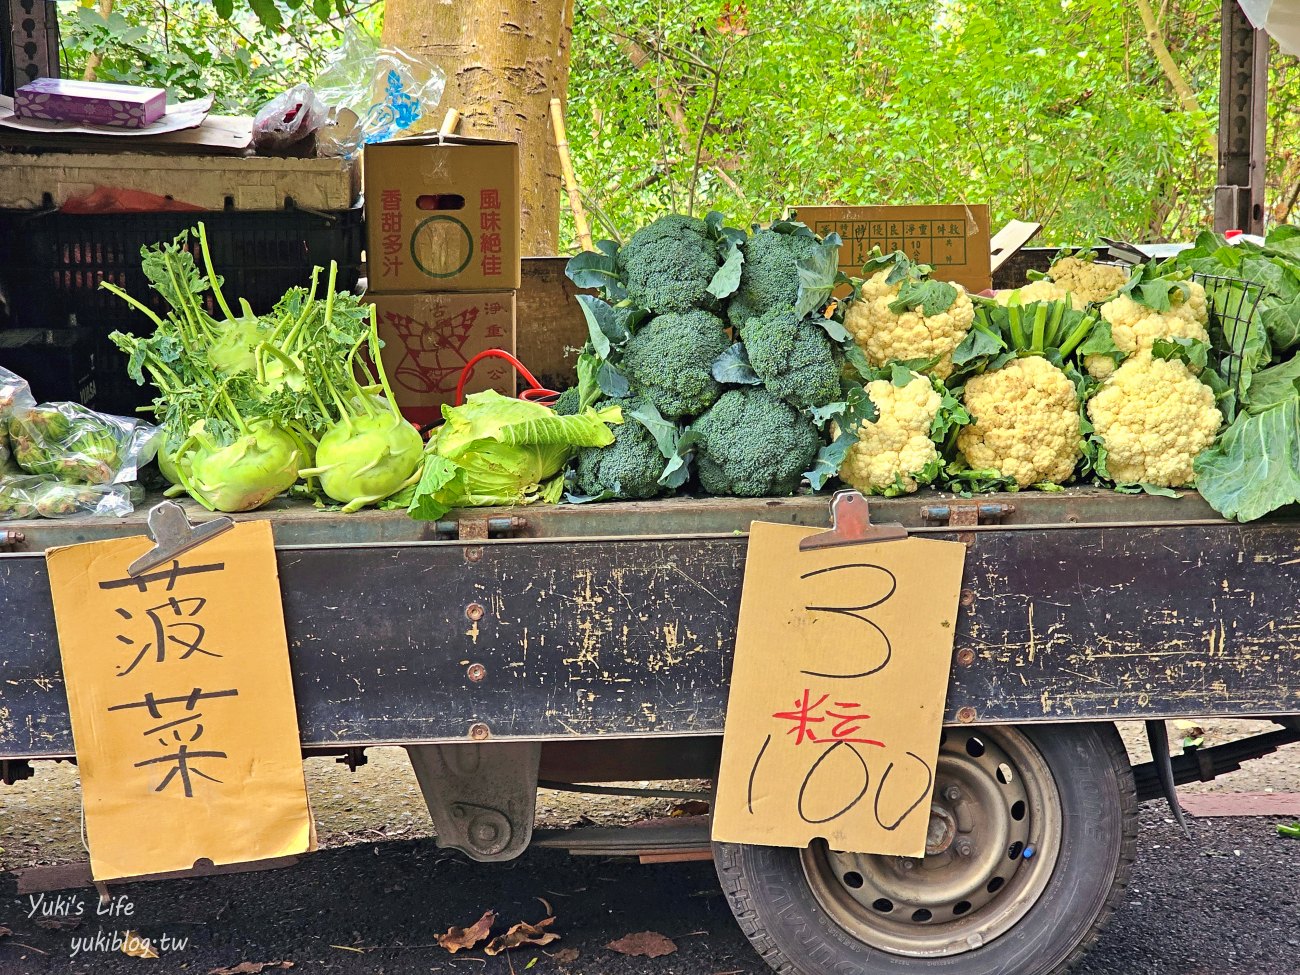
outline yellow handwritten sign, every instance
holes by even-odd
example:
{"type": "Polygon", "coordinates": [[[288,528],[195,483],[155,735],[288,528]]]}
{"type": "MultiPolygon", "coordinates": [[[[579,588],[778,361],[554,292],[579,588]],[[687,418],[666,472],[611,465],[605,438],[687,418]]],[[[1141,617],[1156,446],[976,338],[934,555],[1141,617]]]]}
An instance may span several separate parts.
{"type": "Polygon", "coordinates": [[[714,840],[800,848],[821,837],[836,851],[912,856],[924,855],[965,552],[963,544],[918,538],[800,551],[799,541],[816,530],[755,522],[751,528],[713,826],[714,840]]]}
{"type": "Polygon", "coordinates": [[[83,795],[85,825],[94,879],[101,880],[189,869],[201,858],[218,865],[303,853],[315,846],[306,792],[271,526],[264,521],[242,523],[174,560],[132,579],[126,567],[152,547],[142,536],[51,549],[47,560],[83,795]]]}

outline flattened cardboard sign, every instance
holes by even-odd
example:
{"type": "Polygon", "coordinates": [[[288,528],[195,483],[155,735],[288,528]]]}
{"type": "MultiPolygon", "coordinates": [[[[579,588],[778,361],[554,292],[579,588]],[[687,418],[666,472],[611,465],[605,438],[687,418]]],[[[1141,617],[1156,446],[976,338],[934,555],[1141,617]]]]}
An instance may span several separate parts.
{"type": "Polygon", "coordinates": [[[252,521],[239,524],[170,562],[133,578],[126,568],[152,547],[146,537],[130,537],[52,549],[47,560],[83,796],[84,819],[93,878],[104,880],[190,869],[200,858],[221,865],[299,854],[314,847],[270,522],[252,521]]]}
{"type": "Polygon", "coordinates": [[[839,269],[852,276],[861,276],[864,264],[877,246],[885,254],[901,250],[913,261],[934,266],[934,279],[959,283],[972,293],[991,288],[990,216],[988,204],[952,205],[802,206],[794,208],[794,218],[805,223],[821,237],[836,232],[843,242],[839,254],[839,269]]]}
{"type": "Polygon", "coordinates": [[[800,848],[821,837],[836,851],[919,857],[924,854],[966,548],[962,543],[915,538],[802,551],[798,543],[816,529],[755,522],[751,527],[712,833],[717,841],[800,848]]]}

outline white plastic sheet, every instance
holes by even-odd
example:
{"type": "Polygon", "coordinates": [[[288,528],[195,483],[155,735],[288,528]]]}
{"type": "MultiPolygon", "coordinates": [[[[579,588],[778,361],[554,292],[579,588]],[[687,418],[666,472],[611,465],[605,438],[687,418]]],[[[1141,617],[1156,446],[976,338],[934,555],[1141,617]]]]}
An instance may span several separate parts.
{"type": "Polygon", "coordinates": [[[1285,54],[1300,55],[1300,0],[1238,0],[1247,17],[1255,28],[1265,30],[1277,41],[1279,49],[1285,54]]]}

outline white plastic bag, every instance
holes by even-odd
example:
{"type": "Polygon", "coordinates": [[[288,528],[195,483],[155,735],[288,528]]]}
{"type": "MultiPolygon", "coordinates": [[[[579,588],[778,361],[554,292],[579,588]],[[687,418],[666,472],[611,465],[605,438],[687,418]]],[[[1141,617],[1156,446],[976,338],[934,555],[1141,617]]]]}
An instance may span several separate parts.
{"type": "Polygon", "coordinates": [[[254,119],[253,130],[253,146],[261,152],[273,155],[296,144],[320,128],[327,118],[330,110],[309,85],[300,83],[272,99],[260,109],[254,119]]]}

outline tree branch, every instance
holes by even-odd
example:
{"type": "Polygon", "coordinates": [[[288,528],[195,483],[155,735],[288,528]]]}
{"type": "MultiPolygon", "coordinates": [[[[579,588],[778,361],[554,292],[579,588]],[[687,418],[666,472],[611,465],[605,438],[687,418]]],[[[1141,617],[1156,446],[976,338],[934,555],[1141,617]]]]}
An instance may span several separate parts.
{"type": "MultiPolygon", "coordinates": [[[[96,77],[96,71],[102,62],[102,55],[96,51],[88,56],[83,73],[83,81],[94,81],[96,77]]],[[[111,13],[114,5],[114,0],[99,0],[98,11],[102,18],[106,21],[111,13]]]]}
{"type": "Polygon", "coordinates": [[[1169,51],[1163,34],[1149,0],[1134,0],[1144,26],[1146,38],[1155,58],[1176,96],[1183,111],[1196,112],[1201,110],[1196,96],[1169,51]]]}

